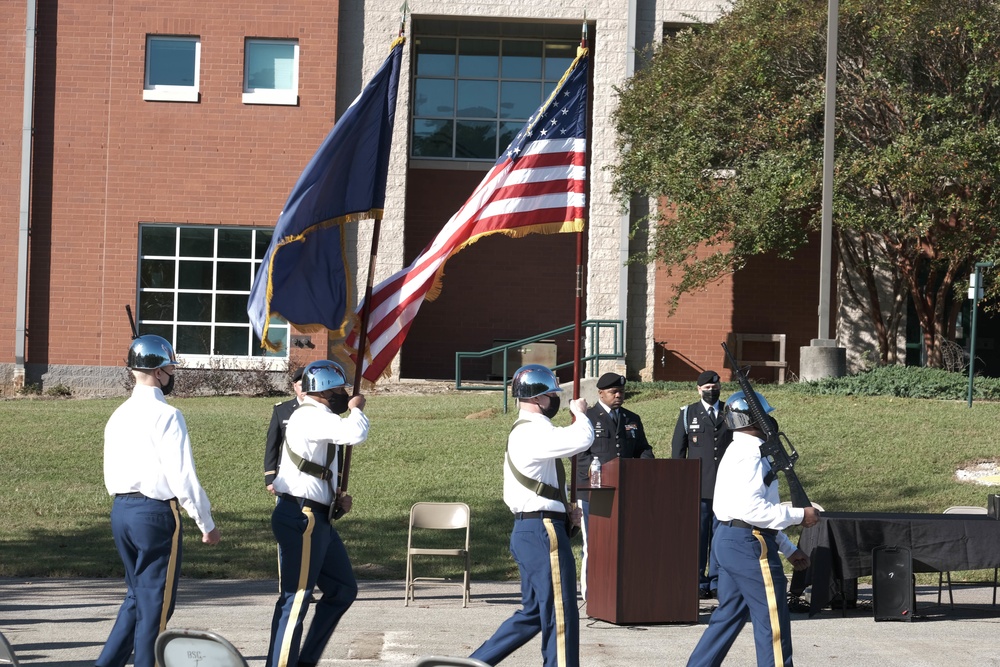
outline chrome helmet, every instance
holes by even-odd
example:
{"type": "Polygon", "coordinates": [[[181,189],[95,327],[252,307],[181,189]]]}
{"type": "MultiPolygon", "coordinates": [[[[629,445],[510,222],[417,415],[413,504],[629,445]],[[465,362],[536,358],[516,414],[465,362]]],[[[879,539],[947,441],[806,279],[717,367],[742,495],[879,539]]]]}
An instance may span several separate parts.
{"type": "MultiPolygon", "coordinates": [[[[751,413],[749,405],[745,395],[743,391],[738,391],[730,396],[725,403],[725,420],[728,427],[732,430],[747,428],[756,424],[756,420],[751,413]]],[[[774,409],[768,402],[763,395],[758,392],[754,392],[759,402],[765,413],[771,413],[774,409]]]]}
{"type": "Polygon", "coordinates": [[[528,364],[520,368],[514,373],[511,383],[512,397],[520,399],[533,398],[547,393],[562,392],[558,380],[552,371],[546,366],[538,364],[528,364]]]}
{"type": "Polygon", "coordinates": [[[133,339],[128,352],[127,361],[128,368],[136,370],[149,370],[171,365],[179,365],[172,345],[163,337],[151,334],[146,334],[133,339]]]}
{"type": "Polygon", "coordinates": [[[327,360],[313,361],[306,366],[302,374],[301,383],[301,389],[303,393],[321,393],[330,389],[348,386],[346,374],[341,365],[333,361],[327,360]]]}

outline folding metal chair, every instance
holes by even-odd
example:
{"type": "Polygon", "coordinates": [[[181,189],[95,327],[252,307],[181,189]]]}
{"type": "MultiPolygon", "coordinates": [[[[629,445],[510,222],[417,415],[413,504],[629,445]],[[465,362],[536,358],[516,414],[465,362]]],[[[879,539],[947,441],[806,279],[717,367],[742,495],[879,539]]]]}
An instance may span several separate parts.
{"type": "Polygon", "coordinates": [[[0,633],[0,665],[11,665],[17,667],[19,664],[12,647],[2,633],[0,633]]]}
{"type": "Polygon", "coordinates": [[[470,526],[470,509],[466,503],[417,502],[411,508],[407,550],[404,607],[414,598],[414,585],[416,581],[435,581],[453,585],[461,585],[463,589],[463,607],[467,607],[470,595],[470,571],[471,567],[469,534],[470,526]],[[464,562],[464,576],[462,582],[440,577],[415,577],[413,573],[413,556],[452,556],[462,558],[464,562]],[[464,546],[453,548],[436,548],[414,546],[414,530],[465,530],[464,546]]]}
{"type": "MultiPolygon", "coordinates": [[[[953,506],[945,509],[943,513],[948,514],[970,514],[983,515],[988,513],[987,507],[971,506],[953,506]]],[[[950,605],[954,606],[953,591],[953,583],[951,579],[950,572],[940,572],[939,577],[938,604],[941,604],[943,584],[946,578],[947,581],[950,605]]],[[[994,573],[992,581],[993,590],[992,605],[996,607],[998,580],[998,568],[994,568],[994,573]]],[[[987,581],[982,581],[978,582],[955,582],[954,586],[980,586],[991,583],[987,581]]]]}
{"type": "Polygon", "coordinates": [[[427,656],[419,659],[414,667],[488,667],[488,664],[476,659],[468,658],[445,657],[439,656],[427,656]]]}
{"type": "Polygon", "coordinates": [[[248,663],[232,644],[216,633],[210,631],[187,629],[167,629],[157,637],[155,644],[155,654],[156,662],[159,667],[248,667],[248,663]]]}

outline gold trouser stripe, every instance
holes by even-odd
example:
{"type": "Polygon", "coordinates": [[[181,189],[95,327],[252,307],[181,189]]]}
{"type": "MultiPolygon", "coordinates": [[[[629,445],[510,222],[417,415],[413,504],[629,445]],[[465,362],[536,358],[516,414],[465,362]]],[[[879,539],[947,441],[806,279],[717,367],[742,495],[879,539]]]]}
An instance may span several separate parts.
{"type": "Polygon", "coordinates": [[[557,665],[562,666],[566,665],[566,648],[565,611],[563,603],[563,596],[557,537],[551,518],[544,518],[543,523],[549,536],[550,552],[550,560],[553,591],[553,600],[555,612],[557,656],[557,665]]]}
{"type": "Polygon", "coordinates": [[[176,499],[168,502],[175,521],[175,527],[171,541],[170,553],[164,587],[163,604],[160,617],[159,632],[161,633],[165,630],[172,601],[173,591],[177,573],[177,559],[181,530],[181,520],[176,499]]]}
{"type": "Polygon", "coordinates": [[[752,532],[760,544],[762,549],[759,561],[767,598],[772,636],[772,647],[774,654],[774,665],[784,665],[780,623],[774,582],[768,560],[768,551],[766,543],[762,535],[757,529],[752,532]]]}
{"type": "Polygon", "coordinates": [[[315,524],[315,517],[311,509],[303,506],[302,511],[307,519],[307,525],[302,538],[302,552],[298,583],[291,610],[286,623],[280,645],[279,667],[287,667],[295,626],[297,622],[305,596],[305,591],[310,566],[311,538],[315,524]]]}

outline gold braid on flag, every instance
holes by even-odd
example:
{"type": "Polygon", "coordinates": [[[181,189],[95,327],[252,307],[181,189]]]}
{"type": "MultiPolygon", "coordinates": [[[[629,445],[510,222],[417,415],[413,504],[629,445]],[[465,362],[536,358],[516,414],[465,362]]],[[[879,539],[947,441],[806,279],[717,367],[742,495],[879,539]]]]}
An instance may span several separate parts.
{"type": "MultiPolygon", "coordinates": [[[[371,209],[365,212],[354,213],[334,218],[312,225],[299,234],[287,236],[281,239],[275,248],[268,266],[266,296],[268,307],[268,316],[264,322],[262,337],[262,346],[270,352],[279,352],[282,346],[269,340],[268,335],[270,317],[275,314],[284,317],[280,312],[272,311],[270,306],[273,295],[273,270],[277,254],[284,246],[298,242],[305,242],[310,234],[321,230],[383,215],[383,209],[371,209]]],[[[342,260],[345,268],[346,294],[349,302],[354,291],[351,274],[348,268],[346,246],[343,230],[341,230],[340,241],[342,260]]],[[[346,303],[345,308],[345,316],[339,330],[330,330],[334,338],[342,338],[349,329],[350,319],[348,313],[352,313],[351,303],[346,303]]],[[[297,330],[308,333],[324,330],[324,326],[319,324],[305,325],[294,324],[297,330]]]]}

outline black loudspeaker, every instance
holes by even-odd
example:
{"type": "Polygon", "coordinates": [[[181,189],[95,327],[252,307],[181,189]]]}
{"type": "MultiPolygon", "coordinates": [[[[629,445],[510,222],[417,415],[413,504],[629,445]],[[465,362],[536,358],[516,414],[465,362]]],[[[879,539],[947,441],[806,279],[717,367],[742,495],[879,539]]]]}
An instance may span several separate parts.
{"type": "Polygon", "coordinates": [[[881,546],[872,550],[873,590],[874,621],[911,621],[915,611],[915,595],[911,553],[907,547],[881,546]]]}

